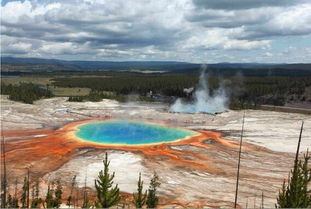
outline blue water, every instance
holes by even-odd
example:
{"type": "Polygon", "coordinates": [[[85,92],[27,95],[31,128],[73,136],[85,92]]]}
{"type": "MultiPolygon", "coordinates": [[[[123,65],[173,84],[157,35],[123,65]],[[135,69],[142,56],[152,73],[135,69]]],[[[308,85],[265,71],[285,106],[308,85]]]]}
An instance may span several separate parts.
{"type": "Polygon", "coordinates": [[[99,122],[94,122],[78,126],[79,130],[74,134],[78,137],[84,140],[94,142],[106,144],[113,144],[136,145],[149,144],[154,143],[169,142],[184,138],[188,136],[193,136],[197,134],[196,132],[181,129],[168,127],[157,125],[145,123],[130,121],[112,120],[107,121],[99,122]]]}

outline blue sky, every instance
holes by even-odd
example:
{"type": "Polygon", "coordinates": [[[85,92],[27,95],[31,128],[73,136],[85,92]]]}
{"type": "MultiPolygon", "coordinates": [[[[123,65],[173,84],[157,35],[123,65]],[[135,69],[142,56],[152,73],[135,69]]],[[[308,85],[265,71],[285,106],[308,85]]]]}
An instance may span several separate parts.
{"type": "Polygon", "coordinates": [[[208,63],[227,62],[301,63],[311,63],[311,0],[284,0],[280,1],[270,0],[236,0],[232,1],[224,0],[159,0],[155,1],[141,0],[45,0],[6,1],[1,1],[1,56],[53,58],[71,60],[111,60],[115,61],[134,60],[144,60],[200,62],[208,63]]]}
{"type": "MultiPolygon", "coordinates": [[[[1,3],[2,7],[3,6],[8,2],[19,1],[17,0],[2,0],[1,3]]],[[[22,0],[21,2],[23,2],[22,0]]]]}

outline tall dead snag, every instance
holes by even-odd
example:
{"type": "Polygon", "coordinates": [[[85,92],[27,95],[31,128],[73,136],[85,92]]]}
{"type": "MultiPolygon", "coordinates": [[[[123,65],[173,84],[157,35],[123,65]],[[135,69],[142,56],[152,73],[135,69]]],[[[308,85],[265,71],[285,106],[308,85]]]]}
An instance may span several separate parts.
{"type": "Polygon", "coordinates": [[[302,135],[304,123],[304,121],[302,121],[300,132],[299,137],[297,148],[296,153],[294,164],[294,170],[297,170],[299,157],[300,147],[302,135]]]}
{"type": "Polygon", "coordinates": [[[248,198],[247,196],[245,208],[248,208],[248,198]]]}
{"type": "Polygon", "coordinates": [[[30,176],[29,169],[28,167],[27,174],[27,186],[28,184],[27,189],[27,202],[26,203],[28,209],[30,205],[30,193],[29,195],[30,191],[30,178],[29,180],[30,176]]]}
{"type": "Polygon", "coordinates": [[[86,173],[84,185],[83,195],[83,199],[82,208],[88,208],[90,207],[90,203],[87,190],[87,173],[86,173]]]}
{"type": "Polygon", "coordinates": [[[76,188],[76,196],[74,200],[74,208],[78,208],[79,206],[79,188],[76,188]]]}
{"type": "MultiPolygon", "coordinates": [[[[5,145],[4,136],[1,134],[2,135],[1,140],[1,168],[2,172],[1,178],[2,176],[1,183],[1,208],[3,208],[7,207],[7,201],[6,203],[7,197],[7,178],[6,167],[5,150],[5,145]]],[[[1,125],[1,131],[3,130],[2,126],[2,122],[1,125]]]]}
{"type": "Polygon", "coordinates": [[[263,209],[264,207],[264,194],[262,190],[261,203],[261,208],[263,209]]]}
{"type": "Polygon", "coordinates": [[[256,195],[255,193],[254,199],[254,203],[253,208],[255,209],[256,207],[256,195]]]}
{"type": "Polygon", "coordinates": [[[238,192],[239,182],[240,166],[241,153],[242,147],[243,136],[244,128],[245,115],[245,111],[244,111],[242,123],[241,135],[240,142],[239,151],[238,162],[237,175],[236,184],[235,199],[234,208],[238,207],[237,206],[238,192]]]}
{"type": "MultiPolygon", "coordinates": [[[[67,200],[67,203],[68,207],[71,207],[71,205],[73,201],[73,194],[76,183],[76,175],[74,175],[74,177],[72,179],[71,185],[70,194],[67,200]]],[[[75,208],[75,204],[73,204],[74,206],[75,208]]]]}

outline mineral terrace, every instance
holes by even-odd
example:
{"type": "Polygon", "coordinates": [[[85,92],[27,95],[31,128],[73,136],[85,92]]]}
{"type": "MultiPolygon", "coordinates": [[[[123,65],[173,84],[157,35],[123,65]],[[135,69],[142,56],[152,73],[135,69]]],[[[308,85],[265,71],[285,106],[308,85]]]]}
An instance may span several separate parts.
{"type": "MultiPolygon", "coordinates": [[[[154,170],[159,174],[161,182],[160,193],[160,203],[162,207],[170,206],[179,207],[232,207],[234,201],[238,148],[242,122],[243,111],[229,111],[215,116],[206,114],[186,114],[168,113],[168,105],[160,104],[138,103],[120,103],[110,100],[105,100],[96,103],[90,102],[77,103],[67,102],[67,98],[54,98],[37,101],[34,105],[24,104],[10,101],[2,96],[1,105],[2,133],[5,138],[7,166],[9,177],[9,183],[14,184],[15,179],[19,179],[18,184],[21,188],[23,177],[29,168],[31,180],[40,179],[43,195],[48,183],[55,180],[60,179],[64,186],[65,192],[64,196],[68,195],[68,190],[72,177],[76,174],[79,188],[83,189],[87,175],[86,185],[90,190],[94,189],[94,179],[103,167],[102,162],[106,151],[111,161],[110,170],[116,172],[115,181],[130,203],[130,195],[136,191],[138,175],[141,171],[146,189],[154,170]],[[62,137],[64,126],[76,122],[88,120],[102,120],[107,118],[120,119],[129,119],[152,122],[191,129],[205,134],[206,138],[173,144],[159,145],[150,147],[129,149],[120,147],[92,146],[75,143],[62,137]]],[[[284,179],[287,178],[293,162],[302,119],[306,122],[302,140],[301,151],[305,151],[311,147],[311,115],[251,110],[247,110],[245,119],[244,142],[242,149],[240,189],[238,202],[241,207],[260,207],[264,195],[264,207],[273,207],[276,202],[276,197],[284,179]]],[[[14,186],[9,189],[13,192],[14,186]]]]}

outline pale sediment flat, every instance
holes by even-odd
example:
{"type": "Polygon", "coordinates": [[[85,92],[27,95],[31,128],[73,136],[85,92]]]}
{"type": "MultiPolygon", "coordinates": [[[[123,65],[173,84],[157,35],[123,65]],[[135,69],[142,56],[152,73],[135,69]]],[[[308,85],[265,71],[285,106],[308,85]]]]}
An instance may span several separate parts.
{"type": "MultiPolygon", "coordinates": [[[[9,130],[22,130],[46,128],[58,128],[69,122],[94,118],[100,119],[108,116],[117,119],[128,119],[152,121],[160,123],[166,122],[173,126],[179,126],[194,129],[201,129],[214,130],[222,132],[230,139],[239,139],[241,130],[242,123],[243,111],[229,111],[215,116],[207,114],[194,114],[172,113],[167,112],[168,106],[160,103],[153,104],[145,103],[120,103],[110,100],[104,100],[101,102],[81,102],[83,103],[68,102],[66,97],[47,99],[38,101],[33,105],[19,103],[8,100],[3,95],[1,98],[1,119],[4,131],[9,130]]],[[[305,150],[311,147],[311,115],[257,110],[246,110],[244,136],[244,140],[267,148],[273,150],[283,152],[295,152],[302,119],[305,122],[301,150],[305,150]]]]}
{"type": "MultiPolygon", "coordinates": [[[[202,160],[203,164],[216,168],[215,172],[209,173],[197,168],[181,165],[161,156],[146,156],[142,153],[119,150],[108,150],[111,161],[110,170],[116,172],[115,182],[119,184],[121,191],[131,193],[135,191],[138,175],[141,171],[146,189],[153,171],[157,171],[161,179],[160,195],[164,198],[168,205],[195,206],[190,203],[200,202],[200,205],[220,205],[225,207],[230,205],[234,199],[235,181],[237,157],[237,151],[230,149],[217,150],[201,148],[189,145],[173,146],[170,149],[200,154],[210,160],[202,160]]],[[[168,106],[160,103],[120,103],[110,100],[104,100],[100,102],[85,102],[79,103],[67,102],[65,97],[47,99],[38,101],[31,105],[9,101],[2,95],[1,100],[1,118],[3,125],[3,131],[43,129],[57,129],[71,122],[92,119],[103,119],[108,116],[114,119],[130,119],[142,121],[148,121],[192,129],[215,130],[223,133],[226,139],[239,140],[241,131],[243,111],[229,111],[215,116],[206,114],[180,114],[167,112],[168,106]]],[[[246,110],[244,137],[244,141],[260,146],[263,150],[250,151],[244,150],[242,154],[239,204],[245,206],[246,202],[259,206],[262,192],[265,196],[265,207],[274,207],[278,191],[281,186],[283,178],[287,178],[289,170],[292,166],[302,119],[305,123],[301,147],[301,152],[311,147],[311,115],[253,110],[246,110]]],[[[101,150],[88,148],[81,150],[57,168],[40,177],[46,182],[52,179],[60,178],[69,185],[73,175],[77,175],[79,186],[83,187],[85,178],[87,174],[87,185],[94,188],[94,180],[102,166],[105,150],[101,150]]],[[[17,174],[22,175],[28,165],[16,165],[17,174]]],[[[4,138],[9,142],[19,140],[18,136],[4,138]]],[[[181,157],[192,160],[201,161],[190,155],[181,157]]],[[[22,140],[35,137],[39,139],[42,135],[38,135],[28,136],[22,140]]]]}

